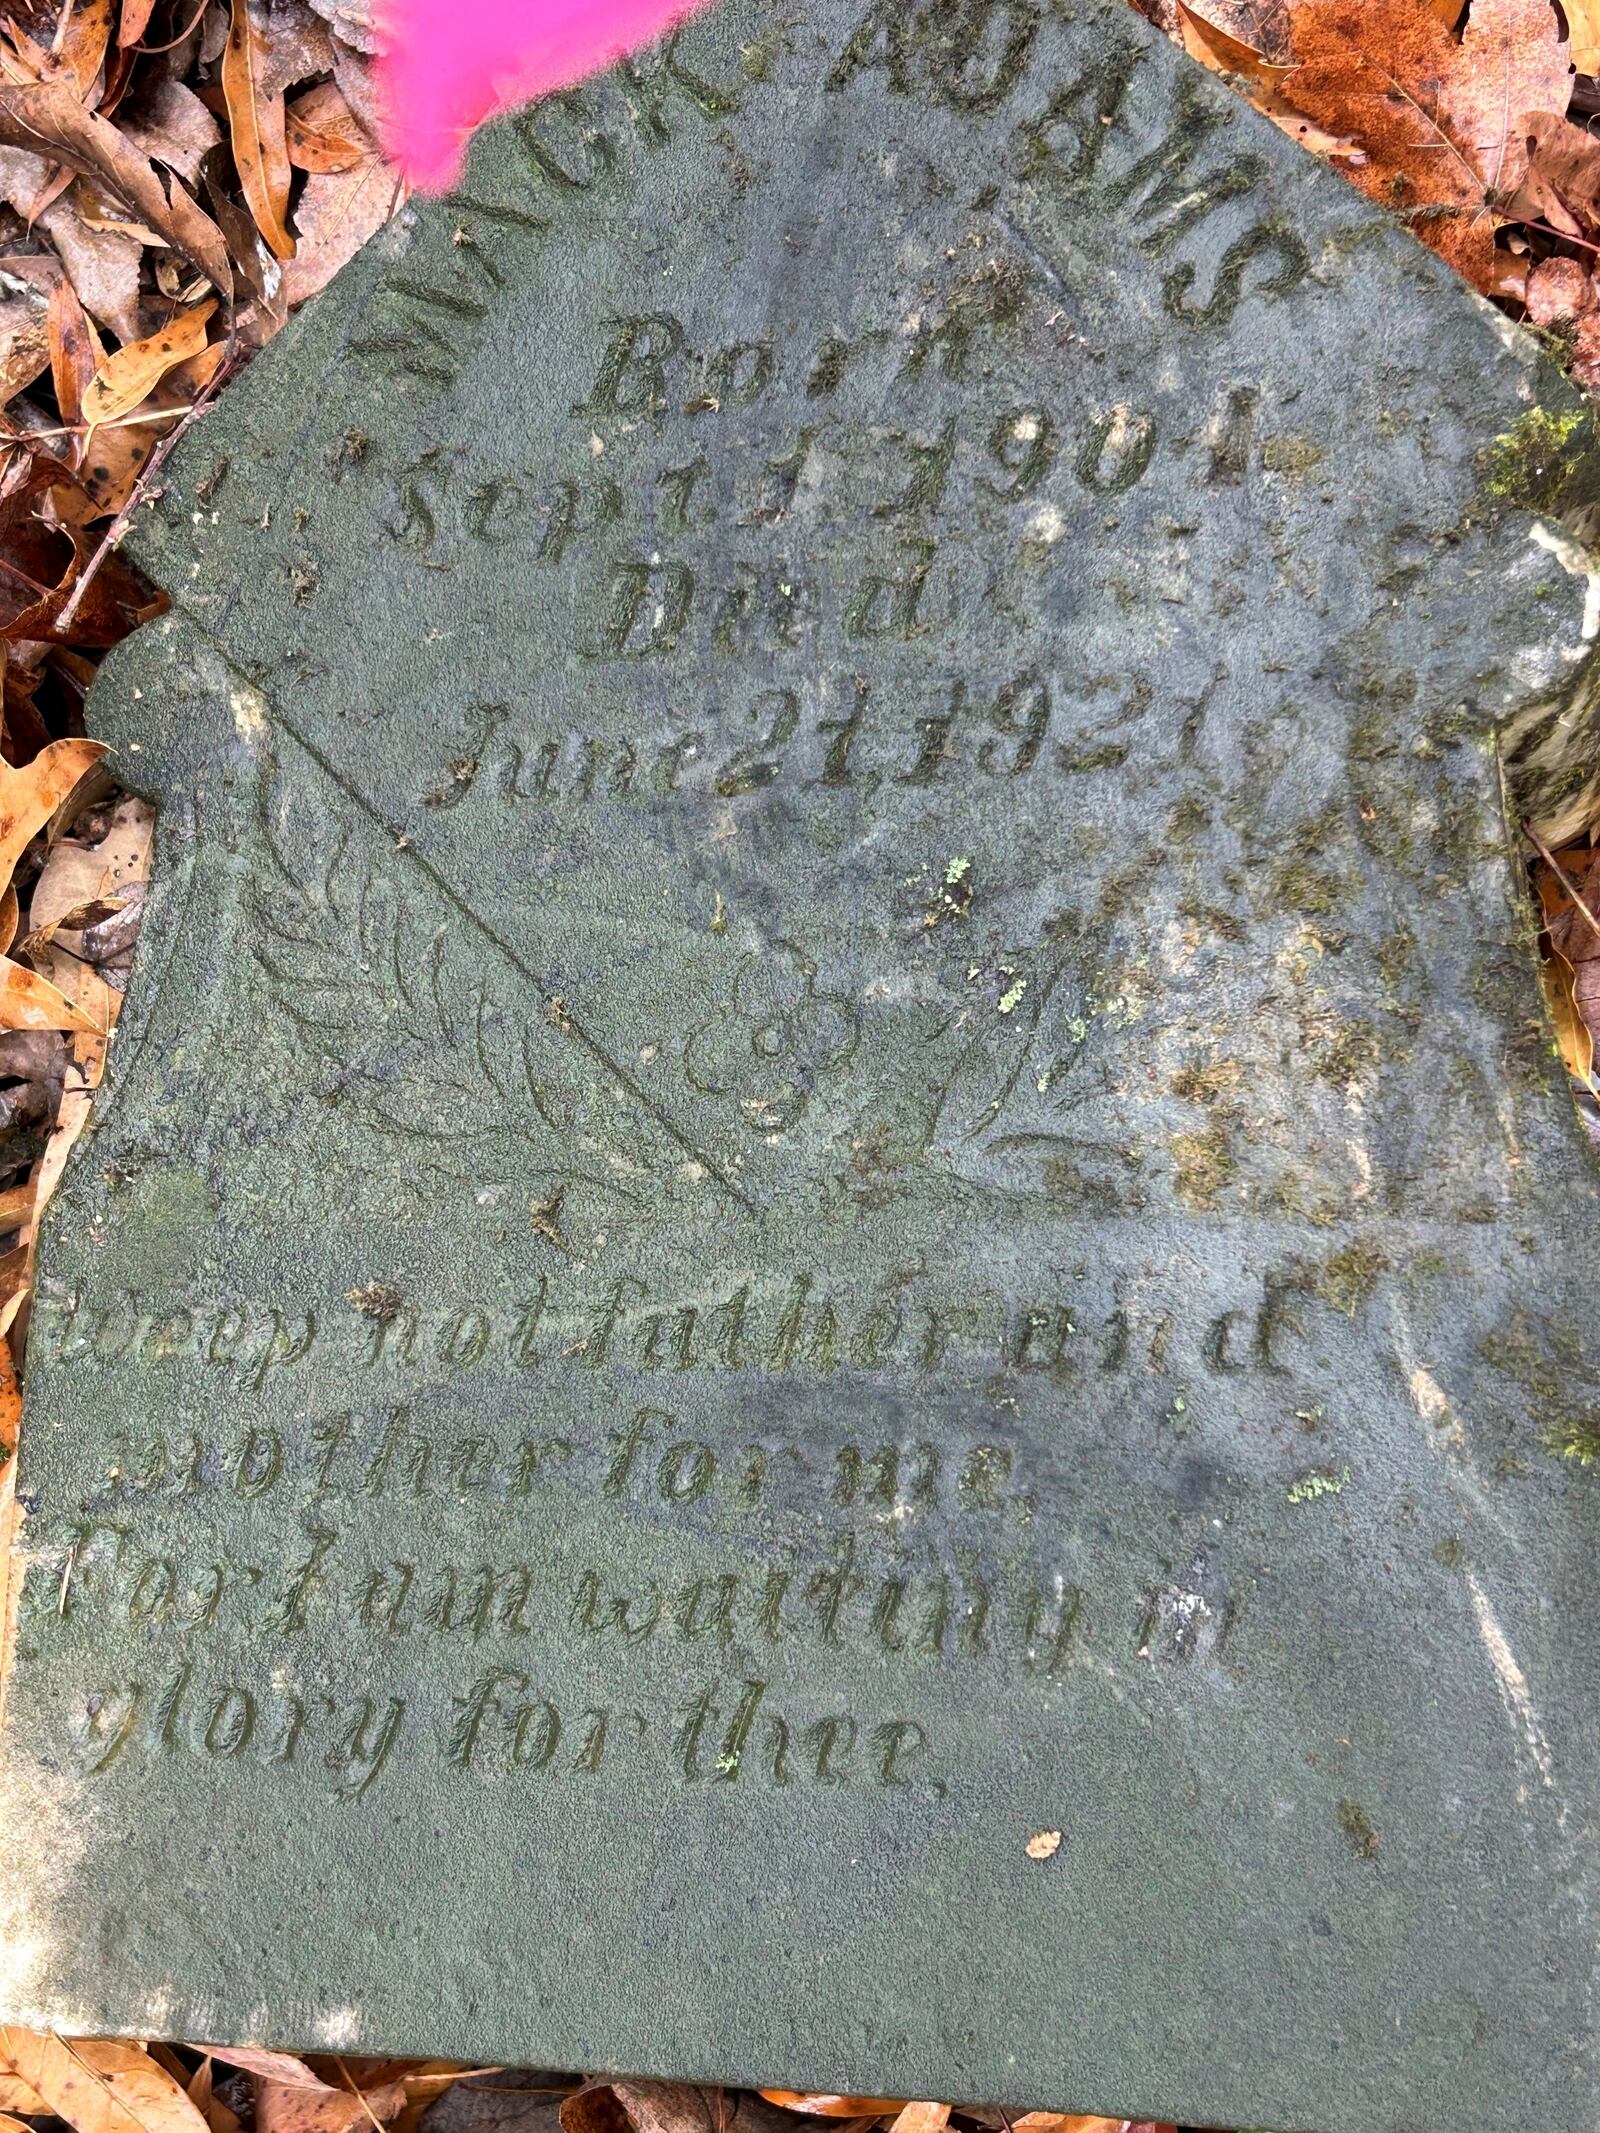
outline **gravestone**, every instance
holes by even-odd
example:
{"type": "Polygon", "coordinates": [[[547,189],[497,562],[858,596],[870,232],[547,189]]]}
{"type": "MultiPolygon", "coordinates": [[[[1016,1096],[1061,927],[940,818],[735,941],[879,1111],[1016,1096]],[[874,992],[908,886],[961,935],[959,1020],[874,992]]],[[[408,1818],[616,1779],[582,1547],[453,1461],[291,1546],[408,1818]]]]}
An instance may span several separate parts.
{"type": "Polygon", "coordinates": [[[123,776],[161,804],[158,879],[106,1094],[51,1217],[34,1320],[6,1781],[12,1843],[4,2011],[27,2023],[1319,2128],[1489,2127],[1508,2099],[1562,2133],[1592,2121],[1596,1908],[1596,1179],[1548,1040],[1493,743],[1572,689],[1596,624],[1578,553],[1529,515],[1585,441],[1560,379],[1412,239],[1116,5],[728,1],[655,54],[490,131],[456,196],[408,210],[195,429],[136,545],[173,606],[114,657],[92,701],[123,776]]]}

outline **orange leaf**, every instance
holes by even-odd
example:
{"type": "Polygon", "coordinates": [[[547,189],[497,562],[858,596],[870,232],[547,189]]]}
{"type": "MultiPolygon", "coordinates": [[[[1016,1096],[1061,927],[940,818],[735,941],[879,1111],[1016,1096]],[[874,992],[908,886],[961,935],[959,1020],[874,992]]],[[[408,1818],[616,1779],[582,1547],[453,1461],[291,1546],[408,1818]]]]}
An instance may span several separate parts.
{"type": "Polygon", "coordinates": [[[275,255],[283,261],[294,256],[295,243],[286,226],[290,177],[283,92],[268,97],[259,83],[264,54],[248,0],[231,0],[230,26],[223,57],[221,79],[228,114],[235,162],[250,214],[275,255]]]}
{"type": "Polygon", "coordinates": [[[159,332],[126,344],[105,359],[82,398],[82,417],[92,430],[98,424],[114,421],[140,406],[163,377],[177,365],[195,356],[206,344],[206,326],[217,306],[214,298],[175,315],[159,332]]]}
{"type": "Polygon", "coordinates": [[[232,271],[220,229],[184,192],[178,180],[172,178],[170,199],[152,163],[104,118],[90,111],[61,83],[16,86],[0,83],[0,141],[66,163],[74,170],[103,179],[129,206],[138,222],[157,231],[222,291],[232,290],[232,271]]]}
{"type": "Polygon", "coordinates": [[[1026,2114],[1012,2121],[1012,2133],[1123,2133],[1133,2122],[1101,2117],[1037,2112],[1026,2114]]]}
{"type": "Polygon", "coordinates": [[[135,2044],[112,2040],[64,2040],[11,2027],[0,2027],[0,2067],[13,2071],[38,2091],[51,2111],[81,2133],[207,2133],[205,2122],[176,2081],[135,2044]]]}
{"type": "Polygon", "coordinates": [[[1348,154],[1352,144],[1340,136],[1324,132],[1291,102],[1287,87],[1297,70],[1293,66],[1271,63],[1264,54],[1208,21],[1184,0],[1175,0],[1181,37],[1188,54],[1244,91],[1255,108],[1296,139],[1310,152],[1321,155],[1348,154]]]}
{"type": "Polygon", "coordinates": [[[357,2128],[371,2128],[374,2120],[383,2125],[396,2117],[406,2102],[404,2087],[397,2081],[354,2092],[326,2087],[313,2091],[301,2085],[267,2080],[257,2083],[256,2133],[356,2133],[357,2128]]]}
{"type": "Polygon", "coordinates": [[[1295,0],[1291,31],[1297,70],[1285,92],[1297,109],[1326,130],[1353,139],[1364,155],[1347,173],[1367,195],[1414,217],[1415,232],[1480,290],[1495,287],[1498,273],[1494,233],[1501,216],[1494,204],[1520,184],[1526,167],[1526,115],[1567,109],[1571,70],[1554,11],[1542,0],[1475,0],[1461,42],[1452,35],[1433,0],[1383,0],[1381,5],[1326,6],[1322,0],[1295,0]]]}
{"type": "Polygon", "coordinates": [[[79,422],[82,397],[96,369],[95,338],[88,318],[70,280],[64,275],[51,289],[47,318],[53,384],[63,423],[72,424],[79,422]]]}
{"type": "Polygon", "coordinates": [[[1579,74],[1593,76],[1600,71],[1600,0],[1563,0],[1563,11],[1568,21],[1573,64],[1579,74]]]}
{"type": "Polygon", "coordinates": [[[925,2101],[915,2101],[906,2103],[894,2119],[890,2133],[943,2133],[950,2117],[951,2107],[948,2103],[925,2101]]]}
{"type": "Polygon", "coordinates": [[[332,174],[348,170],[375,154],[374,145],[336,85],[330,81],[307,90],[288,106],[286,116],[289,161],[302,170],[332,174]]]}
{"type": "Polygon", "coordinates": [[[1561,951],[1552,947],[1541,967],[1541,975],[1555,1030],[1556,1040],[1564,1065],[1572,1076],[1596,1094],[1594,1071],[1595,1041],[1578,1004],[1575,991],[1576,973],[1573,965],[1561,951]]]}
{"type": "Polygon", "coordinates": [[[147,30],[157,0],[123,0],[117,35],[118,45],[124,49],[141,42],[147,30]]]}
{"type": "Polygon", "coordinates": [[[769,2103],[810,2115],[841,2118],[873,2116],[896,2113],[905,2108],[905,2100],[794,2092],[772,2089],[763,2089],[758,2092],[769,2103]]]}
{"type": "Polygon", "coordinates": [[[107,751],[103,743],[86,739],[64,739],[52,743],[20,770],[0,759],[0,880],[8,881],[24,848],[39,829],[43,827],[82,778],[107,751]]]}
{"type": "Polygon", "coordinates": [[[54,52],[55,69],[70,76],[80,98],[87,99],[99,76],[110,43],[113,14],[113,0],[78,0],[69,13],[62,14],[59,47],[54,52]]]}
{"type": "Polygon", "coordinates": [[[0,1336],[0,1452],[13,1452],[18,1442],[22,1412],[20,1388],[10,1343],[0,1336]]]}
{"type": "Polygon", "coordinates": [[[95,1031],[98,1025],[51,983],[26,966],[7,957],[0,957],[0,1030],[53,1030],[95,1031]]]}

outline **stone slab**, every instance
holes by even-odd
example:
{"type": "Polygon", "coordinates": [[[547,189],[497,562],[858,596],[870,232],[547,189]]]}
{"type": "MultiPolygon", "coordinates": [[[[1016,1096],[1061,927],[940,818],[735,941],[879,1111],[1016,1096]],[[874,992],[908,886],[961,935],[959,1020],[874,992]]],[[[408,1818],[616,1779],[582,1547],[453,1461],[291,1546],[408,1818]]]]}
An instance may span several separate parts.
{"type": "Polygon", "coordinates": [[[409,211],[260,361],[186,444],[137,548],[174,605],[111,660],[92,704],[124,775],[161,802],[158,879],[107,1092],[48,1226],[21,1468],[26,1554],[8,1709],[6,2014],[41,2025],[564,2065],[1346,2132],[1498,2124],[1507,2102],[1563,2133],[1593,2122],[1597,1481],[1563,1450],[1595,1440],[1596,1180],[1548,1041],[1491,741],[1571,684],[1587,649],[1582,568],[1501,492],[1573,430],[1561,381],[1411,239],[1115,5],[727,4],[632,69],[489,134],[456,197],[409,211]]]}

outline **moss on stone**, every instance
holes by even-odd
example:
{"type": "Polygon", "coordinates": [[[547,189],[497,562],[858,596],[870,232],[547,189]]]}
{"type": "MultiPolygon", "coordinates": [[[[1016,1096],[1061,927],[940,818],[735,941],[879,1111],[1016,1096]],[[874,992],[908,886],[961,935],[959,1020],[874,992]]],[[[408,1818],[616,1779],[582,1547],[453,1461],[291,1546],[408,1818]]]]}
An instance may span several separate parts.
{"type": "Polygon", "coordinates": [[[1306,914],[1319,915],[1334,911],[1340,901],[1343,885],[1338,875],[1306,858],[1291,861],[1280,869],[1275,884],[1277,897],[1283,906],[1306,914]]]}
{"type": "Polygon", "coordinates": [[[1337,1087],[1343,1088],[1363,1080],[1374,1070],[1382,1053],[1376,1031],[1365,1022],[1352,1022],[1338,1026],[1317,1056],[1314,1069],[1319,1078],[1337,1087]]]}
{"type": "Polygon", "coordinates": [[[1171,1150],[1176,1169],[1176,1189],[1185,1202],[1198,1213],[1215,1210],[1221,1192],[1233,1176],[1236,1166],[1226,1126],[1219,1121],[1201,1131],[1174,1135],[1171,1150]]]}
{"type": "Polygon", "coordinates": [[[1588,410],[1576,407],[1559,410],[1536,406],[1528,410],[1511,429],[1500,436],[1480,455],[1480,473],[1486,491],[1497,499],[1535,510],[1554,510],[1594,438],[1588,410]]]}
{"type": "Polygon", "coordinates": [[[1171,1082],[1172,1093],[1186,1102],[1209,1106],[1237,1093],[1244,1081],[1244,1066],[1237,1060],[1223,1059],[1203,1063],[1191,1062],[1177,1072],[1171,1082]]]}
{"type": "Polygon", "coordinates": [[[1330,1257],[1323,1265],[1316,1278],[1316,1291],[1321,1298],[1344,1315],[1353,1319],[1388,1263],[1382,1251],[1367,1239],[1357,1239],[1330,1257]]]}
{"type": "Polygon", "coordinates": [[[1300,1505],[1315,1502],[1327,1496],[1340,1494],[1351,1480],[1351,1469],[1346,1466],[1336,1472],[1328,1467],[1313,1468],[1301,1475],[1288,1489],[1288,1499],[1291,1504],[1300,1505]]]}
{"type": "Polygon", "coordinates": [[[1346,1799],[1339,1802],[1338,1813],[1340,1826],[1351,1843],[1357,1857],[1367,1859],[1375,1857],[1380,1849],[1378,1836],[1363,1808],[1353,1800],[1346,1799]]]}
{"type": "Polygon", "coordinates": [[[1549,1425],[1541,1435],[1541,1441],[1547,1451],[1562,1459],[1573,1461],[1582,1466],[1600,1465],[1600,1417],[1585,1415],[1564,1418],[1549,1425]]]}

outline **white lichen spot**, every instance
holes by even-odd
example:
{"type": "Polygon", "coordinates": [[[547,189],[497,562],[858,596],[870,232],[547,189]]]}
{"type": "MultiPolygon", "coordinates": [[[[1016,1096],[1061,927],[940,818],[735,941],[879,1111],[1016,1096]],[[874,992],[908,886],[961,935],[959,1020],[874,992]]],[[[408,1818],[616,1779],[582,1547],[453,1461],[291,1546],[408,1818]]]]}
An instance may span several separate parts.
{"type": "Polygon", "coordinates": [[[355,2042],[359,2033],[359,2013],[355,2008],[345,2007],[332,2010],[316,2019],[315,2032],[319,2042],[329,2048],[336,2050],[350,2048],[355,2042]]]}
{"type": "Polygon", "coordinates": [[[1373,1168],[1370,1156],[1364,1144],[1358,1139],[1352,1138],[1346,1141],[1346,1150],[1357,1174],[1357,1183],[1352,1189],[1352,1198],[1359,1199],[1369,1196],[1372,1188],[1373,1168]]]}
{"type": "MultiPolygon", "coordinates": [[[[1550,1749],[1529,1692],[1528,1685],[1488,1597],[1475,1574],[1468,1573],[1467,1582],[1476,1615],[1480,1638],[1494,1673],[1503,1704],[1537,1772],[1543,1788],[1552,1793],[1556,1790],[1550,1749]]],[[[1565,1821],[1565,1805],[1558,1807],[1558,1821],[1565,1821]]]]}
{"type": "Polygon", "coordinates": [[[1418,1365],[1410,1373],[1409,1386],[1413,1402],[1421,1419],[1432,1426],[1448,1426],[1452,1420],[1448,1399],[1437,1381],[1425,1367],[1418,1365]]]}
{"type": "MultiPolygon", "coordinates": [[[[1540,522],[1531,527],[1530,537],[1536,545],[1554,557],[1568,573],[1585,581],[1586,592],[1581,634],[1584,646],[1592,643],[1600,633],[1600,574],[1592,568],[1590,554],[1582,545],[1556,527],[1540,522]]],[[[1576,647],[1569,656],[1581,656],[1576,647]]]]}
{"type": "Polygon", "coordinates": [[[1053,505],[1046,504],[1040,507],[1028,522],[1026,532],[1031,539],[1052,546],[1062,538],[1066,530],[1066,520],[1060,509],[1053,505]]]}
{"type": "Polygon", "coordinates": [[[68,1912],[67,1893],[89,1840],[89,1815],[78,1779],[61,1770],[44,1771],[21,1754],[13,1737],[0,1736],[0,1829],[29,1832],[25,1868],[14,1862],[0,1876],[0,2020],[31,2029],[85,2033],[93,2024],[74,2019],[75,2009],[52,1989],[51,1979],[63,1967],[54,1938],[68,1912]]]}
{"type": "Polygon", "coordinates": [[[256,746],[267,732],[267,715],[265,701],[257,691],[243,683],[236,683],[229,691],[230,708],[236,733],[241,741],[251,747],[256,746]]]}
{"type": "MultiPolygon", "coordinates": [[[[165,1989],[159,1989],[145,1995],[136,2027],[141,2036],[162,2036],[172,2034],[175,2026],[173,2019],[175,2010],[171,1993],[165,1989]]],[[[211,2035],[210,2029],[202,2029],[200,2034],[211,2035]]]]}

